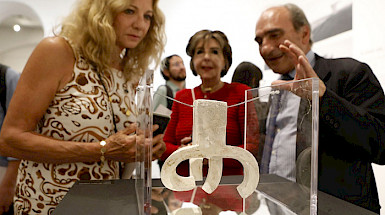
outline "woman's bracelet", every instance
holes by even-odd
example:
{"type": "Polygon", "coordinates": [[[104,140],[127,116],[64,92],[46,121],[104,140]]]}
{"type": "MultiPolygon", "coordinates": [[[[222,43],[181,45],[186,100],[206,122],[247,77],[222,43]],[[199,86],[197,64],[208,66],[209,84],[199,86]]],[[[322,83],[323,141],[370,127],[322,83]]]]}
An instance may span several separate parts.
{"type": "Polygon", "coordinates": [[[101,163],[101,168],[103,168],[105,159],[105,156],[104,155],[106,151],[105,144],[106,146],[106,140],[105,142],[104,140],[100,142],[101,150],[100,148],[101,155],[100,159],[101,163]]]}

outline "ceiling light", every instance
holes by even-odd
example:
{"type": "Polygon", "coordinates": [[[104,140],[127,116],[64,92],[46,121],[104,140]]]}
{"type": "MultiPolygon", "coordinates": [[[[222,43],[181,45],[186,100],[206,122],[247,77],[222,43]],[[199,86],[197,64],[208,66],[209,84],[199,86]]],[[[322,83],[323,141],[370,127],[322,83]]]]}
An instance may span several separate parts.
{"type": "Polygon", "coordinates": [[[13,27],[13,29],[15,32],[19,32],[21,30],[21,26],[17,24],[16,23],[13,27]]]}

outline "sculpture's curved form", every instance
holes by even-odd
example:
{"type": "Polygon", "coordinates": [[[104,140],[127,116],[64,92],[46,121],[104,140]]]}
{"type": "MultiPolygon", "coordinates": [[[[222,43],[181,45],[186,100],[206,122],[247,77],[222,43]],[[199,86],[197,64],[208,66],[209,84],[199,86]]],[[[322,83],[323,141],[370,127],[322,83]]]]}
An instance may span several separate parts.
{"type": "Polygon", "coordinates": [[[161,171],[161,179],[163,184],[169,189],[176,191],[185,191],[190,190],[196,187],[195,180],[202,180],[202,170],[203,158],[209,159],[209,167],[208,174],[202,189],[209,194],[213,192],[219,185],[222,175],[223,164],[222,159],[227,158],[238,160],[244,166],[244,180],[237,188],[238,192],[242,198],[246,198],[254,192],[259,182],[259,171],[258,164],[254,156],[248,151],[242,148],[234,146],[226,145],[227,102],[208,100],[200,100],[194,101],[193,132],[193,144],[179,149],[169,156],[166,160],[161,171]],[[187,177],[182,177],[176,173],[176,168],[182,161],[190,159],[190,171],[191,175],[187,177]]]}

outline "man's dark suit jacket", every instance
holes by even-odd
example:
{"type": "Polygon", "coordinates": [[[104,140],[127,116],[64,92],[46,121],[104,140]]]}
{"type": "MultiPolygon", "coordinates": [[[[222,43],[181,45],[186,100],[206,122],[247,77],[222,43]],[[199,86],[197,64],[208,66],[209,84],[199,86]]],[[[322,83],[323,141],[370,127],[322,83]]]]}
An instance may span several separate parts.
{"type": "MultiPolygon", "coordinates": [[[[371,163],[385,164],[385,98],[383,90],[369,66],[350,58],[332,59],[326,59],[316,55],[314,69],[327,88],[325,93],[320,100],[319,107],[319,174],[318,186],[319,190],[373,211],[379,213],[380,209],[378,194],[371,163]]],[[[301,141],[309,142],[309,137],[297,136],[297,143],[301,141]]],[[[299,130],[311,129],[311,125],[301,123],[299,130]]],[[[261,134],[265,132],[265,125],[261,125],[261,134]]],[[[299,115],[304,111],[300,108],[299,115]]],[[[310,134],[307,132],[301,131],[300,133],[310,134]]]]}

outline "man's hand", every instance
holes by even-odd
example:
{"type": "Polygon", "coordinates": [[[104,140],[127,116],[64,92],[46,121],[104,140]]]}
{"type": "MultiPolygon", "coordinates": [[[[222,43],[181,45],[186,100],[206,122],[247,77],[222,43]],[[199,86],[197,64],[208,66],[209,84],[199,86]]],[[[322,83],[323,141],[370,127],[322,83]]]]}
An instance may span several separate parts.
{"type": "MultiPolygon", "coordinates": [[[[308,61],[304,52],[297,46],[293,43],[288,40],[285,40],[284,44],[280,44],[279,48],[289,56],[294,64],[295,65],[296,73],[294,80],[299,80],[311,78],[319,78],[319,96],[321,99],[327,89],[324,83],[318,76],[308,61]]],[[[300,82],[302,83],[294,82],[289,84],[285,84],[278,87],[280,89],[288,90],[301,97],[311,99],[311,88],[310,81],[300,82]]],[[[273,85],[287,83],[288,81],[281,80],[277,80],[272,83],[273,85]]]]}

